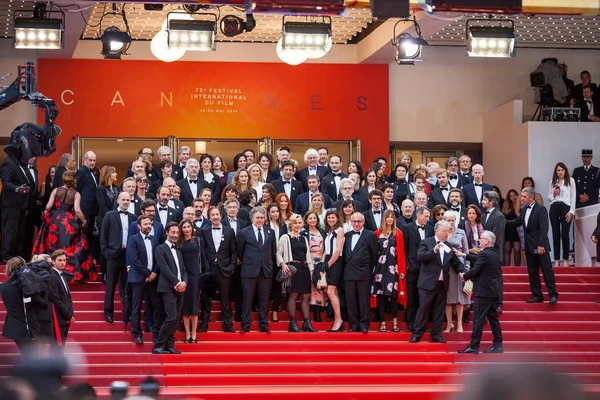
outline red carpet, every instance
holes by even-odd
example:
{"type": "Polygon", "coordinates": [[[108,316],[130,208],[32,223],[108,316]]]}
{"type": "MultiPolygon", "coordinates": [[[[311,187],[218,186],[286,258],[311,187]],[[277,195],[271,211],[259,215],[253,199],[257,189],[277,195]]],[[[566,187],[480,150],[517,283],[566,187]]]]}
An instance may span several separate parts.
{"type": "MultiPolygon", "coordinates": [[[[123,332],[121,323],[108,324],[103,321],[102,303],[104,286],[100,283],[72,287],[77,321],[70,333],[67,353],[80,357],[69,382],[86,381],[95,386],[101,394],[107,394],[110,383],[115,380],[124,380],[136,387],[148,374],[156,377],[163,387],[161,392],[169,397],[187,397],[211,399],[274,399],[283,396],[287,399],[304,399],[311,395],[326,395],[330,399],[438,399],[461,389],[464,379],[496,363],[541,363],[559,367],[593,392],[600,392],[600,303],[600,268],[555,268],[559,301],[558,305],[540,304],[527,304],[523,301],[531,297],[525,267],[504,267],[505,305],[501,319],[506,353],[501,355],[457,355],[456,350],[466,347],[470,337],[471,324],[465,324],[466,332],[444,334],[448,344],[431,344],[427,335],[420,344],[408,344],[410,333],[378,333],[378,323],[373,323],[370,334],[350,333],[326,333],[332,322],[314,323],[318,333],[287,333],[287,313],[279,313],[282,322],[270,324],[271,334],[259,333],[257,323],[253,324],[251,333],[222,333],[220,322],[211,323],[207,334],[198,333],[199,344],[176,344],[182,355],[158,356],[151,355],[151,334],[144,334],[145,346],[134,346],[130,333],[123,332]]],[[[16,345],[0,338],[0,375],[7,376],[17,355],[16,345]]],[[[483,335],[482,349],[490,346],[491,334],[487,325],[483,335]]],[[[215,302],[211,318],[218,320],[220,306],[215,302]]],[[[0,306],[0,330],[5,316],[4,308],[0,306]]],[[[183,339],[183,333],[177,332],[177,340],[183,339]]],[[[121,319],[121,312],[116,312],[115,320],[121,319]]]]}

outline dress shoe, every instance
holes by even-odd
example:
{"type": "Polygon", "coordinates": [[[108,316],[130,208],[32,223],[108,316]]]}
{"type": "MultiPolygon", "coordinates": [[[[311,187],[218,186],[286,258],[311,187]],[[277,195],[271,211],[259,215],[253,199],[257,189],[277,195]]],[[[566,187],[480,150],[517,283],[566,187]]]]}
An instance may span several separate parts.
{"type": "Polygon", "coordinates": [[[143,340],[141,336],[136,336],[134,340],[134,344],[138,345],[142,345],[144,344],[143,340]]]}
{"type": "Polygon", "coordinates": [[[410,343],[416,343],[420,342],[421,338],[421,337],[413,335],[410,339],[409,342],[410,343]]]}
{"type": "Polygon", "coordinates": [[[362,327],[364,328],[360,328],[360,332],[363,333],[368,333],[368,328],[366,327],[362,327]]]}
{"type": "Polygon", "coordinates": [[[498,306],[496,310],[497,314],[502,314],[503,310],[502,306],[500,306],[502,305],[498,306]]]}
{"type": "Polygon", "coordinates": [[[162,347],[154,347],[152,350],[152,354],[170,354],[170,352],[166,350],[162,347]]]}
{"type": "Polygon", "coordinates": [[[470,346],[463,350],[458,350],[458,353],[461,354],[478,354],[479,352],[479,350],[471,347],[470,346]]]}
{"type": "Polygon", "coordinates": [[[358,325],[352,325],[348,331],[349,332],[360,332],[360,329],[358,325]]]}
{"type": "Polygon", "coordinates": [[[208,331],[208,326],[200,326],[197,328],[197,332],[199,332],[204,333],[208,331]]]}
{"type": "Polygon", "coordinates": [[[250,332],[250,328],[248,325],[247,327],[243,327],[241,328],[241,332],[246,333],[250,332]]]}
{"type": "Polygon", "coordinates": [[[503,347],[501,346],[492,346],[490,349],[482,351],[486,354],[495,353],[503,353],[503,347]]]}
{"type": "Polygon", "coordinates": [[[268,333],[271,331],[267,328],[269,327],[260,327],[259,330],[260,328],[260,332],[264,333],[268,333]]]}
{"type": "Polygon", "coordinates": [[[112,316],[105,316],[105,321],[108,323],[114,323],[114,320],[112,316]]]}
{"type": "Polygon", "coordinates": [[[543,303],[543,298],[535,297],[532,298],[528,300],[525,301],[528,303],[543,303]]]}
{"type": "Polygon", "coordinates": [[[447,343],[447,341],[440,336],[438,335],[434,336],[431,336],[431,341],[435,343],[447,343]]]}
{"type": "Polygon", "coordinates": [[[334,328],[327,330],[327,332],[344,332],[344,324],[343,321],[337,329],[332,329],[334,328]]]}
{"type": "Polygon", "coordinates": [[[223,331],[227,333],[233,333],[237,332],[231,327],[226,327],[222,329],[224,330],[223,331]]]}
{"type": "Polygon", "coordinates": [[[557,296],[551,296],[549,302],[549,304],[556,304],[558,299],[557,296]]]}
{"type": "Polygon", "coordinates": [[[172,346],[171,348],[165,349],[169,354],[182,354],[182,352],[173,348],[172,346]]]}

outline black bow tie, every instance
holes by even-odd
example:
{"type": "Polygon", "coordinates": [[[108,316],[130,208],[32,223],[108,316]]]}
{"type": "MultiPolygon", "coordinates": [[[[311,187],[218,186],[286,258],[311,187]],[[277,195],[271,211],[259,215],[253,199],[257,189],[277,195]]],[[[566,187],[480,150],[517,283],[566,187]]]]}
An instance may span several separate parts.
{"type": "Polygon", "coordinates": [[[221,230],[221,228],[219,227],[213,227],[212,230],[221,230]]]}
{"type": "Polygon", "coordinates": [[[456,175],[452,176],[451,175],[449,179],[454,180],[452,179],[456,179],[459,177],[456,175]]]}
{"type": "Polygon", "coordinates": [[[189,180],[190,183],[197,184],[197,180],[189,180]]]}
{"type": "Polygon", "coordinates": [[[464,178],[465,177],[469,177],[469,173],[463,173],[464,178]]]}
{"type": "Polygon", "coordinates": [[[373,214],[381,214],[381,211],[373,211],[373,214]]]}
{"type": "Polygon", "coordinates": [[[32,170],[34,169],[34,167],[30,165],[30,166],[27,167],[32,170]]]}
{"type": "Polygon", "coordinates": [[[145,236],[144,239],[146,240],[150,240],[150,236],[145,236]]]}
{"type": "Polygon", "coordinates": [[[128,214],[128,211],[120,211],[119,209],[119,214],[128,214]]]}
{"type": "Polygon", "coordinates": [[[360,235],[360,231],[353,231],[353,234],[358,235],[360,235]]]}
{"type": "Polygon", "coordinates": [[[417,225],[418,227],[418,229],[424,230],[425,228],[425,226],[423,225],[417,225]]]}
{"type": "Polygon", "coordinates": [[[291,182],[289,181],[285,181],[282,183],[287,184],[291,184],[291,182]]]}
{"type": "Polygon", "coordinates": [[[170,249],[174,249],[177,247],[174,245],[169,246],[172,248],[170,249]]]}
{"type": "Polygon", "coordinates": [[[592,100],[585,100],[586,103],[591,104],[592,102],[592,100]]]}
{"type": "Polygon", "coordinates": [[[331,174],[335,177],[339,177],[341,175],[341,171],[340,173],[333,173],[331,174]]]}
{"type": "Polygon", "coordinates": [[[235,222],[238,220],[230,218],[229,217],[229,221],[231,222],[235,222]]]}
{"type": "Polygon", "coordinates": [[[168,209],[168,207],[159,207],[159,211],[167,211],[168,209]]]}
{"type": "Polygon", "coordinates": [[[474,183],[474,186],[482,187],[482,184],[474,183]]]}
{"type": "Polygon", "coordinates": [[[487,210],[486,212],[485,210],[485,214],[490,214],[491,212],[491,210],[487,210]]]}
{"type": "Polygon", "coordinates": [[[456,212],[460,212],[460,209],[458,208],[451,208],[451,210],[456,212]]]}
{"type": "Polygon", "coordinates": [[[445,188],[440,187],[440,190],[443,191],[448,191],[449,189],[447,187],[445,188]]]}

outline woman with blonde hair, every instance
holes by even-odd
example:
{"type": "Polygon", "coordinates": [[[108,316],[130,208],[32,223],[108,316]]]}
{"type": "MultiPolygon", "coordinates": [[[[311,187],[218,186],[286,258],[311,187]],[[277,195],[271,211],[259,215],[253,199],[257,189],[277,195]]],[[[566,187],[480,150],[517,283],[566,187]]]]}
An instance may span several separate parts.
{"type": "Polygon", "coordinates": [[[250,188],[249,183],[250,180],[248,171],[244,168],[239,168],[235,173],[232,180],[232,184],[237,188],[238,193],[241,193],[245,190],[250,188]]]}
{"type": "Polygon", "coordinates": [[[262,172],[261,168],[259,164],[251,164],[247,169],[249,176],[249,181],[248,185],[256,191],[257,195],[262,193],[262,188],[265,183],[264,178],[263,180],[262,172]]]}

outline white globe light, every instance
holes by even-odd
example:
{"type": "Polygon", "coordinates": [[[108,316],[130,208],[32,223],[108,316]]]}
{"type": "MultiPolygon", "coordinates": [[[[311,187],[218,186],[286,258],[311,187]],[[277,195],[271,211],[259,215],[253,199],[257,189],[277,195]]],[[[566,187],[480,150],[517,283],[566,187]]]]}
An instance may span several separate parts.
{"type": "Polygon", "coordinates": [[[280,59],[284,62],[290,65],[295,66],[300,64],[307,60],[306,55],[294,51],[288,50],[284,50],[282,44],[282,39],[279,39],[276,49],[277,54],[280,59]]]}
{"type": "Polygon", "coordinates": [[[419,51],[419,45],[413,43],[407,42],[403,42],[401,46],[407,58],[413,58],[417,56],[419,51]]]}
{"type": "Polygon", "coordinates": [[[118,51],[122,49],[124,45],[122,42],[112,41],[110,43],[110,47],[111,51],[118,51]]]}
{"type": "Polygon", "coordinates": [[[185,49],[170,49],[167,47],[166,32],[161,30],[154,37],[151,42],[151,50],[154,56],[158,59],[165,62],[172,62],[177,60],[181,58],[185,53],[185,49]]]}

